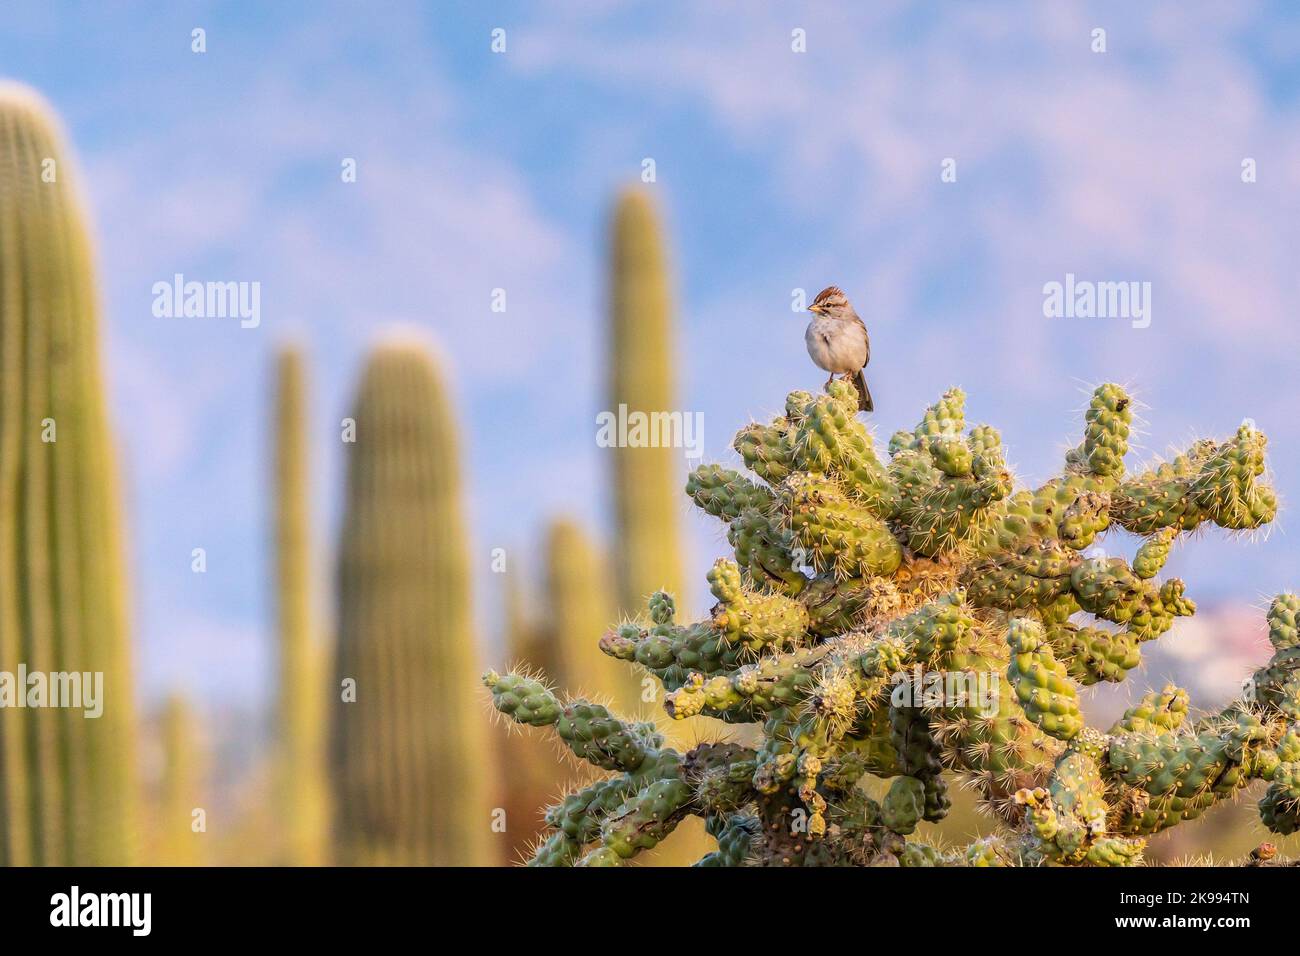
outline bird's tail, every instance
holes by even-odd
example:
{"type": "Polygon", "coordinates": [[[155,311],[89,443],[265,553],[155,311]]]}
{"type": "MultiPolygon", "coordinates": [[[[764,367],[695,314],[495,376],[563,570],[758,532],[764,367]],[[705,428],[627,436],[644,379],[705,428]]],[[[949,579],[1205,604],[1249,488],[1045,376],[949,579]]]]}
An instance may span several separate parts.
{"type": "Polygon", "coordinates": [[[854,377],[854,382],[857,388],[859,395],[859,410],[869,412],[874,411],[874,406],[871,394],[865,381],[863,370],[859,370],[854,377]]]}

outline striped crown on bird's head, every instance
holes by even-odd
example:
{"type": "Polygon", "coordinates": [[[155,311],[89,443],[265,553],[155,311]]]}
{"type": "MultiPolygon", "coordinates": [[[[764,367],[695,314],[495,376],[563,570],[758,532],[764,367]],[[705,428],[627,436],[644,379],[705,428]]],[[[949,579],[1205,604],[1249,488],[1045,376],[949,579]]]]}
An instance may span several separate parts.
{"type": "Polygon", "coordinates": [[[823,289],[815,298],[807,310],[817,313],[833,313],[846,308],[851,308],[848,298],[840,288],[833,285],[823,289]]]}

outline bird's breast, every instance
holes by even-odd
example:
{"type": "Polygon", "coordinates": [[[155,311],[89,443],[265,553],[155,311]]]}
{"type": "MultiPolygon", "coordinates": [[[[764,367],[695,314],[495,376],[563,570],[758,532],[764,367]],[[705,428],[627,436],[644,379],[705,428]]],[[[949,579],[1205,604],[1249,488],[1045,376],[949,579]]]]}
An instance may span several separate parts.
{"type": "Polygon", "coordinates": [[[857,325],[823,318],[818,318],[809,324],[805,334],[805,341],[809,355],[819,367],[829,372],[844,374],[858,371],[866,364],[867,354],[866,338],[857,325]]]}

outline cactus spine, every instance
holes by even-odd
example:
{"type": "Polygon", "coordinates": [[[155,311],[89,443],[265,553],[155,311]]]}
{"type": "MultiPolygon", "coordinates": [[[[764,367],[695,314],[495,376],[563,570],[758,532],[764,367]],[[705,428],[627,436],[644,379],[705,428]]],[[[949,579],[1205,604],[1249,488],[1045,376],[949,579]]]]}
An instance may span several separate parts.
{"type": "MultiPolygon", "coordinates": [[[[675,407],[671,305],[669,280],[658,219],[649,196],[642,190],[628,190],[619,197],[614,215],[611,266],[609,354],[609,409],[616,414],[623,405],[629,413],[669,412],[675,407]]],[[[648,595],[659,588],[681,596],[683,579],[679,558],[676,461],[680,451],[666,447],[616,447],[613,451],[614,498],[617,538],[615,566],[620,610],[630,614],[643,607],[648,595]]]]}
{"type": "Polygon", "coordinates": [[[470,571],[465,536],[457,443],[451,406],[431,358],[418,347],[394,344],[377,349],[364,372],[353,412],[356,442],[348,445],[347,487],[339,559],[339,606],[336,687],[355,681],[355,702],[336,703],[332,753],[340,862],[349,864],[472,865],[494,863],[487,731],[471,678],[476,662],[471,619],[470,571]]]}
{"type": "Polygon", "coordinates": [[[11,864],[127,865],[135,860],[137,831],[132,679],[116,480],[99,365],[99,318],[91,244],[62,137],[48,108],[32,93],[16,87],[0,87],[0,529],[0,668],[103,673],[102,717],[88,720],[76,709],[6,709],[0,719],[0,862],[11,864]]]}
{"type": "Polygon", "coordinates": [[[279,686],[275,799],[283,836],[278,863],[311,867],[325,862],[326,818],[323,721],[325,717],[321,664],[322,652],[317,640],[310,523],[309,451],[306,430],[307,385],[304,355],[296,349],[284,349],[277,360],[273,446],[275,497],[276,610],[279,645],[279,686]]]}

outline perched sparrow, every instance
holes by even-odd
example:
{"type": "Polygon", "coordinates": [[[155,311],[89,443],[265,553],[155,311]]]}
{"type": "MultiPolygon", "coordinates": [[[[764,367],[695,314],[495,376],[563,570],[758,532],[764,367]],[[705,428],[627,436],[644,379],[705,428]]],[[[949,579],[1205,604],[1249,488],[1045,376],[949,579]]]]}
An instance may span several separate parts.
{"type": "Polygon", "coordinates": [[[870,344],[867,328],[839,287],[831,286],[819,293],[808,309],[815,316],[805,332],[805,342],[809,354],[817,366],[831,373],[828,386],[836,373],[846,377],[851,375],[859,393],[859,410],[870,412],[875,408],[862,371],[870,360],[870,344]]]}

